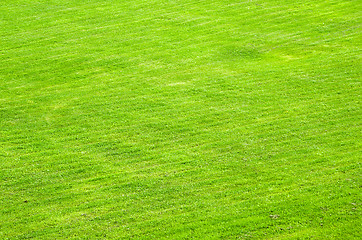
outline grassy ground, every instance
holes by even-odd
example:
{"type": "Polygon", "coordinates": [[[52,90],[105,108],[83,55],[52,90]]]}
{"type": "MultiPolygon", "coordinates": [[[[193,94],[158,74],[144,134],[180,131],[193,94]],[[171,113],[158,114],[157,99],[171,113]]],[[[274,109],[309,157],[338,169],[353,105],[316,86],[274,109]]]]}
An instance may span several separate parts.
{"type": "Polygon", "coordinates": [[[361,217],[361,63],[361,18],[362,2],[355,0],[308,1],[275,0],[255,1],[217,0],[135,0],[131,1],[59,0],[1,0],[0,9],[0,239],[190,239],[361,239],[361,217]]]}

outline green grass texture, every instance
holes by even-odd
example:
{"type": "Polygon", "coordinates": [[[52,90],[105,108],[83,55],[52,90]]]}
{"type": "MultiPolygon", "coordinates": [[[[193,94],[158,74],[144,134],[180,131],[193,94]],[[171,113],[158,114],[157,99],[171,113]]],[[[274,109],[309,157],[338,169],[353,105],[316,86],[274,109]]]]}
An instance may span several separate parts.
{"type": "Polygon", "coordinates": [[[241,0],[76,0],[0,0],[0,239],[328,239],[361,239],[361,115],[361,30],[362,2],[355,0],[241,0]]]}

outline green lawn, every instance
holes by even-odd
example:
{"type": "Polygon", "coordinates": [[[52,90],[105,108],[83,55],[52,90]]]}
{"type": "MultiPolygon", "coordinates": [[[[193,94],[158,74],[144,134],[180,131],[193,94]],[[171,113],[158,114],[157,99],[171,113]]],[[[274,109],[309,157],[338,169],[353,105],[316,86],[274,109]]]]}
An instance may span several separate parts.
{"type": "Polygon", "coordinates": [[[157,0],[68,0],[0,0],[0,239],[324,239],[361,239],[362,219],[361,168],[360,164],[362,144],[361,77],[362,72],[361,49],[362,2],[357,0],[302,1],[294,0],[157,0]]]}

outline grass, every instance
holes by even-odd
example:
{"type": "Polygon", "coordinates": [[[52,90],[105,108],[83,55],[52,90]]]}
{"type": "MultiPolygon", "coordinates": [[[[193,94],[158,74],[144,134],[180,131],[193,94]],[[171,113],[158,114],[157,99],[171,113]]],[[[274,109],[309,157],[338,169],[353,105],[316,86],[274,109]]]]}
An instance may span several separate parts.
{"type": "Polygon", "coordinates": [[[10,0],[1,2],[0,10],[0,239],[245,239],[360,239],[361,217],[361,113],[361,1],[309,1],[269,0],[263,1],[193,1],[189,0],[79,1],[10,0]]]}

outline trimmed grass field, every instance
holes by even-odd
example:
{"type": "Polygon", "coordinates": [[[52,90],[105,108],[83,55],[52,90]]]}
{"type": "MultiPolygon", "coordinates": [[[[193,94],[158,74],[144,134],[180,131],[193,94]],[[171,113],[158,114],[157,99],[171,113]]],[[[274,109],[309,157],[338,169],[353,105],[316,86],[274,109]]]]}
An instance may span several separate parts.
{"type": "Polygon", "coordinates": [[[157,0],[76,0],[1,0],[0,9],[0,239],[330,239],[361,239],[361,96],[361,30],[362,2],[355,0],[306,1],[254,0],[157,0]]]}

